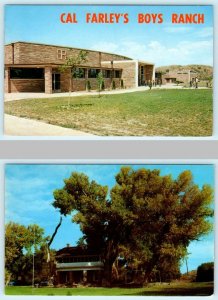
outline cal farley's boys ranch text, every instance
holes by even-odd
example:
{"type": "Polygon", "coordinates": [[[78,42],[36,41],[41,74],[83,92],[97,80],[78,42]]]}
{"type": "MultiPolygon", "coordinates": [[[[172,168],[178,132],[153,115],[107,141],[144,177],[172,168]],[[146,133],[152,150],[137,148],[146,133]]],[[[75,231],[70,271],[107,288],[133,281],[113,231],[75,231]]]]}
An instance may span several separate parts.
{"type": "MultiPolygon", "coordinates": [[[[131,21],[128,13],[86,13],[84,16],[86,23],[103,24],[112,24],[121,23],[126,24],[131,21]]],[[[204,24],[204,14],[199,13],[189,14],[183,14],[171,13],[171,22],[174,24],[204,24]]],[[[134,19],[140,24],[147,24],[151,23],[156,24],[160,24],[164,22],[164,15],[161,13],[138,13],[134,19]]],[[[60,22],[64,24],[75,24],[80,22],[76,13],[68,12],[64,12],[60,14],[60,22]]]]}

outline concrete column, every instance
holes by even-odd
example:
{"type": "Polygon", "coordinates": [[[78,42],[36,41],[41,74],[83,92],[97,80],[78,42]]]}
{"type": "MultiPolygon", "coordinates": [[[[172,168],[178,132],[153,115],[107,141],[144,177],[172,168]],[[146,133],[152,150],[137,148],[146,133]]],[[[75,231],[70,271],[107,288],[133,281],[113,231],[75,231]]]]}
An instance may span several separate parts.
{"type": "Polygon", "coordinates": [[[153,69],[152,80],[155,80],[155,65],[153,65],[153,69]]]}
{"type": "Polygon", "coordinates": [[[52,67],[45,67],[45,75],[44,73],[45,79],[45,93],[50,94],[52,94],[52,67]]]}
{"type": "Polygon", "coordinates": [[[10,69],[11,68],[7,67],[5,69],[5,76],[4,81],[5,79],[4,84],[4,92],[7,93],[11,93],[11,89],[10,74],[10,69]]]}
{"type": "Polygon", "coordinates": [[[85,270],[83,270],[83,282],[86,283],[87,281],[87,271],[85,270]]]}

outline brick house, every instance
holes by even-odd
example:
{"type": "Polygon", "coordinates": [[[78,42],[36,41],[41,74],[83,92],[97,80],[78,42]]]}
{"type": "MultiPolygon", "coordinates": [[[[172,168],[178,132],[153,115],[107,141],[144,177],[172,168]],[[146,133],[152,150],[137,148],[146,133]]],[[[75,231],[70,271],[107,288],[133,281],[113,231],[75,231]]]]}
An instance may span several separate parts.
{"type": "Polygon", "coordinates": [[[85,284],[89,283],[98,285],[101,284],[102,273],[104,265],[102,261],[101,256],[97,253],[85,248],[81,247],[71,247],[68,244],[67,247],[60,249],[56,254],[56,273],[55,278],[56,284],[61,284],[73,286],[75,284],[85,284]]]}
{"type": "MultiPolygon", "coordinates": [[[[15,42],[5,46],[5,79],[4,88],[6,93],[17,92],[44,92],[49,94],[57,92],[65,92],[69,91],[70,79],[71,73],[70,69],[64,72],[60,72],[60,66],[65,63],[66,58],[78,54],[80,50],[85,50],[76,48],[25,42],[15,42]]],[[[135,60],[125,56],[92,50],[88,50],[87,60],[82,65],[78,66],[81,76],[73,80],[73,85],[72,90],[77,91],[85,90],[87,81],[89,81],[92,89],[97,89],[97,84],[96,77],[98,72],[102,71],[104,77],[105,89],[110,88],[114,80],[117,87],[121,87],[121,79],[125,88],[131,88],[143,85],[147,82],[154,79],[154,66],[152,63],[135,60]]]]}

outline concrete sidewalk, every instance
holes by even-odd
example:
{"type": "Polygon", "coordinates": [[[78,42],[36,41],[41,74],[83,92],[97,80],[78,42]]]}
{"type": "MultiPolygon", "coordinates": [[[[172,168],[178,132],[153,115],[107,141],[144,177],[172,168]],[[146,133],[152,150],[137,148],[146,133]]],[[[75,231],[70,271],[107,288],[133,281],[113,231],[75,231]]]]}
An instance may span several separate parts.
{"type": "MultiPolygon", "coordinates": [[[[55,93],[51,94],[39,93],[5,93],[4,96],[4,100],[5,102],[10,101],[26,99],[33,99],[48,98],[69,97],[69,92],[65,93],[55,93]]],[[[101,92],[101,95],[116,94],[120,94],[137,92],[149,90],[149,86],[140,86],[140,87],[128,89],[124,89],[110,90],[101,92]]],[[[70,97],[85,96],[97,95],[100,94],[96,91],[91,91],[89,92],[85,91],[82,91],[78,92],[71,92],[70,97]]],[[[153,87],[152,86],[152,90],[157,89],[182,89],[185,87],[181,86],[178,86],[174,84],[167,84],[169,85],[164,85],[153,87]]],[[[206,89],[208,88],[200,87],[197,89],[206,89]]],[[[194,88],[184,88],[186,89],[192,89],[194,88]]]]}
{"type": "MultiPolygon", "coordinates": [[[[5,93],[4,96],[4,101],[9,101],[25,99],[50,98],[65,97],[69,97],[69,92],[65,92],[67,93],[55,93],[51,94],[39,93],[5,93]]],[[[129,89],[122,89],[103,91],[102,90],[101,95],[113,94],[117,94],[130,93],[138,91],[144,91],[149,89],[149,87],[145,87],[143,86],[141,87],[129,89]]],[[[79,92],[71,92],[70,97],[83,96],[88,96],[97,95],[100,94],[96,91],[91,91],[89,92],[85,91],[81,91],[79,92]]]]}
{"type": "Polygon", "coordinates": [[[5,114],[4,117],[4,133],[5,135],[16,136],[91,136],[89,137],[94,136],[94,135],[77,130],[71,129],[49,124],[39,121],[24,118],[20,118],[15,116],[5,114]]]}

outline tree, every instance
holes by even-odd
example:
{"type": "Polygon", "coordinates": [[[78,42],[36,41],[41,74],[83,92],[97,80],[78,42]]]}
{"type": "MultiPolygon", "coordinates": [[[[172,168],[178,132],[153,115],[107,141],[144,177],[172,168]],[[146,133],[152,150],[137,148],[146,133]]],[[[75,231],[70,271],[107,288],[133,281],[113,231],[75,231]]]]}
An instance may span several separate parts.
{"type": "MultiPolygon", "coordinates": [[[[88,51],[82,50],[81,49],[77,55],[75,55],[72,51],[72,54],[68,56],[65,63],[59,68],[62,73],[66,72],[66,71],[70,70],[69,85],[69,94],[71,94],[71,91],[74,89],[73,84],[74,83],[73,79],[76,78],[81,78],[82,74],[83,71],[85,71],[78,67],[87,60],[88,51]]],[[[69,103],[68,101],[68,105],[69,107],[69,103]]]]}
{"type": "Polygon", "coordinates": [[[132,249],[140,249],[139,253],[143,253],[141,261],[145,271],[145,280],[149,279],[155,267],[160,271],[166,269],[170,265],[177,269],[180,259],[186,255],[188,246],[191,241],[199,239],[203,235],[208,233],[211,229],[211,225],[207,219],[213,214],[210,204],[213,198],[213,194],[211,188],[206,185],[200,190],[198,186],[193,183],[191,171],[186,171],[180,174],[177,180],[173,180],[171,176],[160,176],[160,170],[153,170],[153,171],[142,169],[135,171],[130,168],[122,168],[120,172],[116,177],[117,184],[112,190],[112,200],[120,211],[124,211],[132,221],[130,231],[131,241],[126,243],[127,247],[132,247],[132,249]]]}
{"type": "Polygon", "coordinates": [[[174,180],[171,176],[161,176],[159,170],[150,170],[144,169],[134,170],[129,167],[123,167],[116,176],[116,185],[111,189],[109,198],[108,196],[109,187],[100,185],[94,181],[90,181],[86,175],[81,173],[72,173],[69,179],[64,180],[65,184],[63,188],[54,191],[54,199],[53,206],[59,209],[62,215],[73,214],[73,221],[80,225],[84,240],[87,247],[100,251],[104,261],[104,285],[110,285],[112,278],[112,267],[120,252],[121,246],[129,250],[125,253],[128,264],[133,261],[144,273],[144,280],[149,281],[158,271],[159,277],[163,277],[167,269],[172,273],[170,277],[177,276],[180,259],[186,255],[188,246],[191,241],[196,240],[211,230],[211,225],[207,218],[212,216],[213,212],[210,206],[213,196],[211,188],[205,185],[201,189],[193,183],[191,171],[186,171],[180,174],[178,178],[174,180]]]}
{"type": "Polygon", "coordinates": [[[65,184],[64,188],[59,190],[54,191],[54,197],[55,201],[53,203],[54,207],[59,209],[61,214],[65,215],[70,214],[74,211],[77,212],[73,217],[73,221],[80,225],[80,227],[84,235],[84,239],[89,248],[94,249],[101,253],[103,258],[105,268],[104,269],[103,285],[110,285],[111,282],[112,266],[118,254],[118,245],[124,235],[124,232],[122,226],[122,220],[117,212],[112,210],[111,201],[107,199],[108,187],[99,185],[94,181],[89,181],[88,177],[84,174],[77,173],[73,173],[69,179],[64,180],[65,184]]]}
{"type": "Polygon", "coordinates": [[[112,82],[112,90],[115,90],[116,88],[116,84],[114,79],[112,82]]]}
{"type": "Polygon", "coordinates": [[[97,75],[96,80],[97,78],[97,83],[99,95],[100,98],[100,92],[103,90],[104,86],[104,80],[103,73],[100,71],[97,75]]]}
{"type": "Polygon", "coordinates": [[[44,237],[44,230],[37,225],[36,224],[30,225],[26,227],[17,223],[9,222],[5,227],[5,267],[8,275],[6,285],[10,280],[12,276],[16,279],[23,276],[26,272],[28,268],[26,268],[27,264],[27,258],[29,258],[29,264],[32,264],[30,257],[32,257],[33,246],[35,252],[39,251],[42,245],[45,245],[47,238],[44,237]]]}

